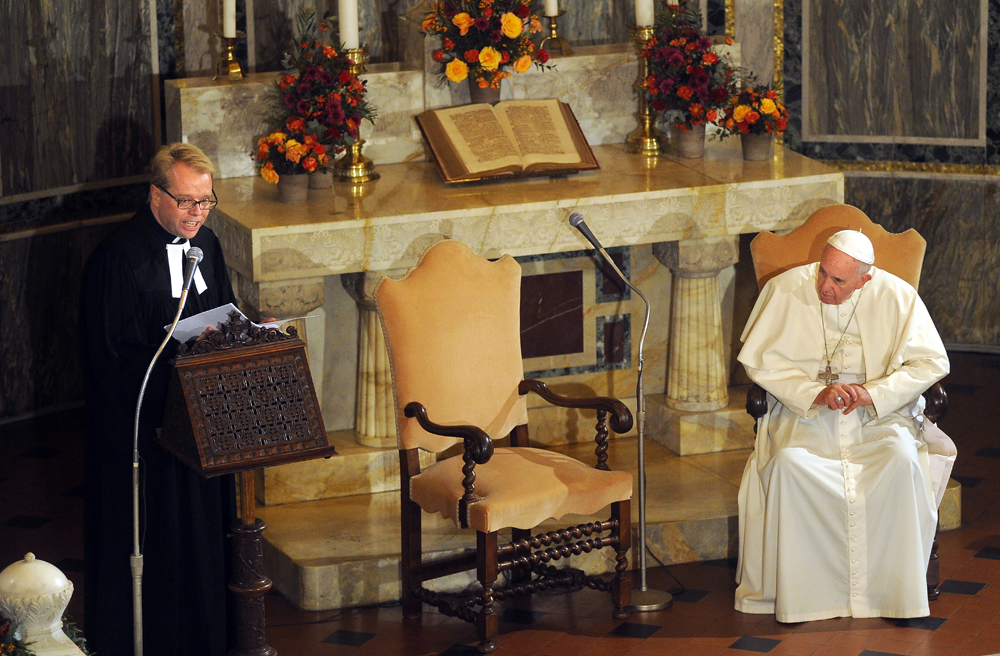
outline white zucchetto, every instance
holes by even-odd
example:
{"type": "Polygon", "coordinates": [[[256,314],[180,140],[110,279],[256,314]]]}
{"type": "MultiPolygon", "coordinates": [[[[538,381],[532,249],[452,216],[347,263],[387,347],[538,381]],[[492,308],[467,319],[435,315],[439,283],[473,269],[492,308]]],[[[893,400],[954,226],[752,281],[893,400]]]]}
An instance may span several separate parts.
{"type": "Polygon", "coordinates": [[[829,238],[827,242],[829,245],[863,263],[870,265],[874,264],[875,258],[874,249],[872,243],[869,238],[859,231],[851,230],[843,230],[836,233],[829,238]]]}

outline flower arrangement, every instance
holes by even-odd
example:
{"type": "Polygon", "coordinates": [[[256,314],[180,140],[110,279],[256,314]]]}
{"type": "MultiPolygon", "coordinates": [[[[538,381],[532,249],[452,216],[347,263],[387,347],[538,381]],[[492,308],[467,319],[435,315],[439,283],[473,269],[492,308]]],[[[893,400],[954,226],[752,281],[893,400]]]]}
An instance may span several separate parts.
{"type": "Polygon", "coordinates": [[[738,134],[766,134],[781,133],[787,128],[788,114],[786,109],[778,100],[777,92],[766,85],[752,83],[752,77],[750,83],[738,93],[733,95],[718,120],[718,124],[722,129],[720,138],[738,134]]]}
{"type": "Polygon", "coordinates": [[[330,31],[332,25],[329,14],[317,23],[315,12],[302,10],[296,18],[295,47],[284,58],[286,73],[278,78],[276,88],[280,110],[272,121],[275,126],[269,135],[259,139],[256,158],[262,177],[269,182],[276,183],[282,175],[307,173],[326,169],[329,162],[328,150],[340,153],[357,141],[359,129],[363,119],[373,123],[377,113],[365,98],[366,91],[365,82],[351,72],[351,62],[337,46],[325,45],[316,33],[330,31]]]}
{"type": "Polygon", "coordinates": [[[315,135],[305,130],[305,118],[293,116],[286,119],[285,125],[268,135],[258,140],[257,160],[263,180],[276,185],[282,175],[309,173],[325,169],[329,161],[326,148],[315,135]]]}
{"type": "MultiPolygon", "coordinates": [[[[696,126],[714,122],[730,96],[733,72],[729,59],[712,51],[713,42],[699,30],[700,19],[683,4],[678,7],[669,6],[666,18],[659,23],[653,37],[646,44],[640,55],[646,59],[648,75],[642,85],[653,110],[663,113],[664,120],[685,132],[696,126]]],[[[732,40],[726,36],[725,43],[731,46],[732,40]]]]}
{"type": "Polygon", "coordinates": [[[527,71],[533,64],[542,69],[553,68],[547,64],[549,56],[545,49],[536,49],[528,36],[541,32],[542,26],[537,15],[532,14],[527,0],[439,0],[430,5],[431,13],[423,20],[422,28],[425,34],[441,36],[441,48],[433,51],[432,56],[435,61],[444,65],[444,76],[456,84],[470,78],[480,88],[499,88],[500,81],[513,75],[509,69],[519,73],[527,71]]]}

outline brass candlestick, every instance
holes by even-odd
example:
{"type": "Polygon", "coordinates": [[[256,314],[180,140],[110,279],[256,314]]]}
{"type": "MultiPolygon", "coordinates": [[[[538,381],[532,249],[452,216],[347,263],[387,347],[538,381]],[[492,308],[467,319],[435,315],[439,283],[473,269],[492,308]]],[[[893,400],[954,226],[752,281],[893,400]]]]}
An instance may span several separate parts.
{"type": "MultiPolygon", "coordinates": [[[[549,21],[549,35],[542,40],[538,49],[546,48],[546,42],[553,41],[555,46],[559,48],[560,54],[564,56],[568,56],[572,54],[572,49],[567,39],[558,35],[557,30],[557,18],[566,14],[565,10],[560,10],[556,16],[545,16],[549,21]]],[[[551,52],[551,48],[548,50],[551,52]]]]}
{"type": "MultiPolygon", "coordinates": [[[[354,144],[348,146],[345,155],[333,165],[332,171],[337,180],[358,183],[376,180],[381,176],[374,170],[374,163],[368,158],[364,157],[361,153],[365,140],[360,138],[360,125],[359,127],[359,135],[354,144]]],[[[367,51],[364,47],[346,50],[345,56],[351,61],[350,72],[358,77],[365,72],[365,66],[370,59],[367,51]]]]}
{"type": "MultiPolygon", "coordinates": [[[[636,114],[638,127],[626,137],[626,149],[631,152],[635,152],[650,155],[658,153],[661,146],[666,144],[666,135],[655,127],[656,119],[656,112],[651,109],[643,89],[648,73],[648,68],[646,59],[640,55],[638,59],[638,76],[634,87],[638,97],[638,110],[636,114]]],[[[641,52],[652,37],[654,32],[654,26],[633,26],[629,25],[629,35],[636,47],[637,54],[641,52]]]]}
{"type": "Polygon", "coordinates": [[[234,38],[226,37],[219,33],[218,34],[222,42],[222,58],[217,62],[216,69],[216,73],[212,80],[217,80],[221,76],[227,76],[229,82],[239,82],[243,80],[243,74],[241,66],[234,53],[235,43],[236,39],[245,37],[245,32],[237,31],[234,38]]]}

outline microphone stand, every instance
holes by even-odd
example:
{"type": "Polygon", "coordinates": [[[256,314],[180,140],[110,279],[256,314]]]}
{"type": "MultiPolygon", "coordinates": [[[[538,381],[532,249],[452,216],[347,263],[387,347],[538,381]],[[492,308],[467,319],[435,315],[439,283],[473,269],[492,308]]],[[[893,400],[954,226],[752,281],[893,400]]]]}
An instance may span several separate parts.
{"type": "Polygon", "coordinates": [[[138,447],[140,412],[146,387],[156,361],[171,339],[186,303],[190,286],[198,262],[201,258],[199,249],[191,248],[198,251],[198,259],[191,259],[191,268],[180,297],[179,306],[165,338],[155,353],[145,373],[140,389],[135,413],[132,470],[133,514],[133,553],[130,557],[130,564],[133,582],[133,640],[134,656],[143,656],[142,576],[143,572],[143,557],[141,552],[139,532],[139,460],[138,447]]]}
{"type": "Polygon", "coordinates": [[[639,344],[636,395],[637,399],[636,423],[638,438],[638,489],[639,519],[638,536],[640,584],[638,589],[632,590],[631,603],[626,609],[633,612],[648,612],[662,610],[671,606],[673,597],[667,592],[649,588],[647,584],[646,545],[646,486],[644,440],[645,436],[645,400],[643,386],[643,375],[644,371],[643,349],[650,316],[650,304],[647,298],[620,270],[587,226],[580,214],[573,214],[570,218],[571,225],[579,230],[590,242],[623,282],[642,299],[645,305],[645,316],[639,344]]]}

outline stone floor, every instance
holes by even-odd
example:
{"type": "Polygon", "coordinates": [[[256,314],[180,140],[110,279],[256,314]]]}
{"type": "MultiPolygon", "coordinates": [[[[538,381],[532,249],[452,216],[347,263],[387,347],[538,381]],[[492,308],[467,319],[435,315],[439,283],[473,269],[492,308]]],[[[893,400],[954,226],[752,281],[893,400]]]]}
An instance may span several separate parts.
{"type": "MultiPolygon", "coordinates": [[[[547,656],[572,650],[589,656],[659,654],[745,654],[750,652],[810,656],[874,656],[885,655],[982,656],[1000,652],[1000,483],[1000,438],[990,411],[999,402],[1000,357],[956,353],[952,354],[953,372],[946,381],[951,407],[941,426],[956,439],[960,452],[953,476],[962,483],[962,527],[939,534],[943,586],[940,599],[931,603],[931,616],[920,620],[842,619],[796,624],[778,624],[772,616],[743,615],[732,609],[735,563],[725,558],[649,569],[650,586],[677,593],[672,607],[661,612],[636,614],[624,621],[612,620],[610,603],[602,594],[587,590],[566,594],[552,594],[502,604],[498,654],[547,656]]],[[[77,588],[68,613],[86,628],[82,607],[83,590],[81,412],[74,411],[0,427],[0,569],[31,551],[65,571],[77,588]]],[[[346,610],[302,611],[276,592],[267,599],[268,642],[282,654],[335,656],[377,654],[408,656],[474,654],[475,632],[470,624],[441,615],[427,607],[419,619],[403,619],[399,607],[392,602],[346,610]]],[[[706,481],[734,492],[745,454],[687,457],[678,463],[650,446],[648,461],[651,526],[687,511],[692,523],[684,533],[694,553],[700,549],[693,526],[730,517],[735,501],[724,493],[705,494],[706,481]]],[[[367,528],[355,544],[332,542],[332,553],[312,552],[310,559],[351,558],[351,552],[390,553],[397,517],[386,510],[392,502],[375,503],[379,514],[368,514],[350,498],[316,502],[315,518],[331,513],[338,503],[349,509],[354,522],[367,528]]],[[[283,537],[292,545],[310,531],[308,521],[283,537]]],[[[282,519],[271,512],[269,530],[278,534],[282,519]]],[[[616,449],[625,466],[630,456],[625,449],[616,449]]],[[[330,531],[315,523],[313,531],[330,531]]],[[[655,556],[657,541],[649,540],[655,556]]]]}

